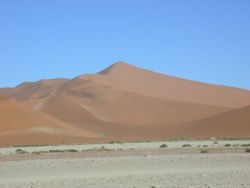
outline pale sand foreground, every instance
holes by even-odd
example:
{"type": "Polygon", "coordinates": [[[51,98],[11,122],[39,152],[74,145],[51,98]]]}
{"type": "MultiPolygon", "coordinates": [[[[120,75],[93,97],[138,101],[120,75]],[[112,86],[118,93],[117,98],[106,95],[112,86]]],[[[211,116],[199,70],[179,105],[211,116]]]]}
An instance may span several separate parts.
{"type": "MultiPolygon", "coordinates": [[[[208,148],[209,154],[201,154],[197,148],[165,148],[159,149],[159,143],[145,143],[145,145],[157,145],[157,148],[112,151],[94,151],[74,153],[64,153],[33,155],[29,154],[21,155],[2,155],[0,158],[0,188],[75,188],[80,188],[84,187],[91,188],[100,188],[104,187],[111,188],[155,187],[196,188],[200,187],[204,188],[211,187],[235,188],[242,187],[250,187],[250,154],[244,152],[243,148],[233,148],[229,149],[221,148],[208,148]]],[[[2,153],[5,148],[1,148],[2,153]]]]}
{"type": "Polygon", "coordinates": [[[245,153],[245,149],[242,145],[250,145],[250,140],[226,141],[206,141],[185,141],[165,142],[115,144],[56,146],[18,147],[0,148],[0,188],[67,188],[80,188],[85,187],[95,188],[104,187],[111,188],[156,187],[189,188],[226,187],[224,188],[250,187],[250,153],[245,153]],[[49,151],[52,149],[57,150],[74,149],[82,152],[70,153],[54,153],[32,154],[30,153],[41,151],[49,151]],[[22,155],[14,154],[17,149],[22,149],[29,153],[22,155]],[[208,150],[209,154],[202,154],[199,150],[208,150]],[[168,148],[159,148],[163,144],[168,145],[168,148]],[[183,148],[183,144],[188,144],[192,147],[183,148]],[[231,147],[225,147],[226,144],[231,147]]]}
{"type": "Polygon", "coordinates": [[[152,156],[104,157],[93,158],[55,159],[33,160],[5,162],[1,162],[0,178],[0,188],[13,188],[17,187],[22,188],[33,187],[42,188],[67,188],[71,187],[73,188],[92,187],[94,188],[101,187],[173,187],[230,187],[234,188],[241,187],[250,187],[250,155],[246,154],[175,154],[171,155],[152,156]]]}

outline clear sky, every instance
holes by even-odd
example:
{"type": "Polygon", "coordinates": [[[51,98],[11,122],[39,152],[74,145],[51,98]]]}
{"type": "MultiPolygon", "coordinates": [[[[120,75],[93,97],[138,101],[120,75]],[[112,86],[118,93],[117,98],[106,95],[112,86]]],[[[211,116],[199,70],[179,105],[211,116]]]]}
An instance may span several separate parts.
{"type": "Polygon", "coordinates": [[[250,0],[244,0],[0,0],[0,87],[14,86],[24,81],[33,81],[45,78],[67,77],[71,78],[80,74],[96,72],[117,61],[122,60],[128,63],[163,73],[189,79],[250,89],[250,0]]]}

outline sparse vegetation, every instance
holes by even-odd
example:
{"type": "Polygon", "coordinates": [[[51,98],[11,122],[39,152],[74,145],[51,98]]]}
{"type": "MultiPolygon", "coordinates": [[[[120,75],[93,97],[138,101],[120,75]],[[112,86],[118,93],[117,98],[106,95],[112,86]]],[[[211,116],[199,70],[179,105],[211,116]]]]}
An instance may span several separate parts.
{"type": "Polygon", "coordinates": [[[49,151],[33,151],[32,154],[38,154],[49,153],[49,151]]]}
{"type": "Polygon", "coordinates": [[[208,151],[206,150],[200,150],[200,153],[208,153],[208,151]]]}
{"type": "Polygon", "coordinates": [[[57,153],[70,152],[78,152],[78,150],[74,149],[68,149],[62,150],[58,150],[54,149],[56,150],[49,150],[50,153],[57,153]]]}
{"type": "Polygon", "coordinates": [[[19,148],[20,149],[16,149],[16,154],[24,154],[28,153],[28,152],[24,150],[19,148]]]}
{"type": "Polygon", "coordinates": [[[139,140],[132,142],[133,143],[150,143],[152,141],[146,140],[139,140]]]}
{"type": "Polygon", "coordinates": [[[177,137],[168,139],[170,141],[184,141],[193,140],[191,138],[183,137],[177,137]]]}
{"type": "Polygon", "coordinates": [[[246,153],[250,153],[250,148],[248,148],[246,149],[245,150],[246,153]]]}
{"type": "Polygon", "coordinates": [[[165,144],[163,144],[159,147],[162,148],[166,148],[169,147],[165,144]]]}
{"type": "Polygon", "coordinates": [[[64,152],[78,152],[78,150],[74,149],[67,149],[69,150],[64,150],[64,152]]]}
{"type": "Polygon", "coordinates": [[[250,147],[250,144],[243,144],[240,146],[245,147],[250,147]]]}
{"type": "Polygon", "coordinates": [[[225,147],[231,147],[231,144],[225,144],[225,147]]]}
{"type": "Polygon", "coordinates": [[[50,153],[57,153],[64,152],[64,150],[49,150],[50,153]]]}
{"type": "Polygon", "coordinates": [[[45,144],[43,145],[15,145],[11,147],[31,147],[44,146],[50,146],[45,144]]]}
{"type": "Polygon", "coordinates": [[[188,144],[183,144],[182,147],[192,147],[192,145],[188,144]]]}
{"type": "Polygon", "coordinates": [[[41,154],[41,152],[37,151],[33,151],[32,154],[37,155],[41,154]]]}
{"type": "Polygon", "coordinates": [[[121,141],[111,141],[108,143],[113,144],[121,144],[121,141]]]}
{"type": "MultiPolygon", "coordinates": [[[[114,149],[105,148],[103,145],[102,147],[98,148],[94,148],[81,150],[81,152],[85,152],[98,151],[113,151],[114,149]]],[[[121,151],[124,149],[116,149],[121,151]]]]}
{"type": "Polygon", "coordinates": [[[225,138],[222,140],[227,140],[231,141],[236,140],[241,140],[245,138],[225,138]]]}
{"type": "Polygon", "coordinates": [[[109,151],[113,149],[110,149],[106,148],[103,146],[99,149],[97,150],[102,151],[109,151]]]}

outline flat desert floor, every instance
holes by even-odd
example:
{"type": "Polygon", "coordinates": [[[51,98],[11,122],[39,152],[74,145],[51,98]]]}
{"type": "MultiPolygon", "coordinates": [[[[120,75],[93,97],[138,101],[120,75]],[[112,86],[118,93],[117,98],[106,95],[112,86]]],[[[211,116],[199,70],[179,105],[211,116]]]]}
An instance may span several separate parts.
{"type": "Polygon", "coordinates": [[[159,187],[184,188],[206,188],[210,187],[227,188],[250,187],[250,154],[245,152],[245,146],[250,144],[250,141],[220,141],[216,142],[210,141],[183,141],[179,142],[166,142],[144,143],[90,145],[27,147],[18,148],[14,147],[10,148],[0,148],[0,187],[3,188],[69,188],[80,188],[84,187],[97,188],[103,187],[114,188],[124,187],[129,188],[161,188],[159,187]],[[79,152],[48,153],[44,152],[40,153],[34,153],[34,150],[45,151],[49,149],[70,148],[84,149],[79,152]],[[13,154],[12,152],[18,149],[22,149],[30,153],[22,154],[13,154]],[[168,147],[159,148],[165,143],[168,147]],[[205,150],[209,153],[200,153],[205,150]],[[187,144],[190,147],[182,147],[187,144]]]}

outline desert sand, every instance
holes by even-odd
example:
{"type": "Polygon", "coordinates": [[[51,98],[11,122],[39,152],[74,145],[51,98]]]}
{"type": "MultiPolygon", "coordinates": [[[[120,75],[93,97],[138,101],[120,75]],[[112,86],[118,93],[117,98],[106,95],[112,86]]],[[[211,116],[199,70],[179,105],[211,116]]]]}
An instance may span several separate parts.
{"type": "MultiPolygon", "coordinates": [[[[112,148],[117,150],[97,150],[74,153],[44,154],[21,154],[17,155],[8,153],[12,148],[1,148],[2,155],[0,157],[0,188],[27,188],[27,187],[40,188],[51,187],[49,188],[88,187],[107,187],[128,188],[139,187],[143,188],[147,187],[186,188],[186,187],[201,188],[213,187],[218,188],[223,188],[227,187],[231,188],[250,187],[250,172],[249,168],[250,164],[250,155],[243,150],[240,146],[242,144],[249,144],[249,140],[243,141],[219,141],[215,143],[212,141],[195,141],[141,143],[113,144],[103,145],[106,148],[112,148]],[[210,153],[200,153],[197,146],[205,144],[209,145],[205,149],[210,153]],[[239,148],[235,147],[225,148],[224,144],[238,145],[239,148]],[[181,147],[183,143],[192,145],[192,147],[186,148],[181,147]],[[168,144],[169,148],[159,148],[163,143],[168,144]]],[[[36,149],[46,149],[43,147],[51,147],[68,148],[69,146],[40,146],[36,147],[26,147],[22,148],[30,152],[36,149]]],[[[102,146],[100,145],[88,145],[86,146],[71,146],[80,149],[85,148],[94,148],[102,146]]]]}
{"type": "Polygon", "coordinates": [[[228,112],[222,113],[211,117],[196,121],[185,123],[181,125],[183,133],[188,133],[188,135],[193,135],[193,137],[195,137],[199,135],[213,135],[216,137],[221,135],[224,134],[230,137],[248,137],[249,133],[250,111],[250,106],[248,106],[241,108],[237,108],[236,110],[232,110],[228,112]]]}
{"type": "Polygon", "coordinates": [[[133,66],[123,62],[118,62],[95,74],[87,74],[78,76],[72,79],[63,79],[65,78],[43,80],[23,83],[14,88],[6,88],[0,89],[0,113],[0,146],[44,144],[73,144],[102,143],[114,140],[125,141],[157,141],[177,137],[202,138],[250,137],[250,126],[249,112],[250,98],[250,91],[237,88],[227,87],[192,81],[161,74],[133,66]]]}

